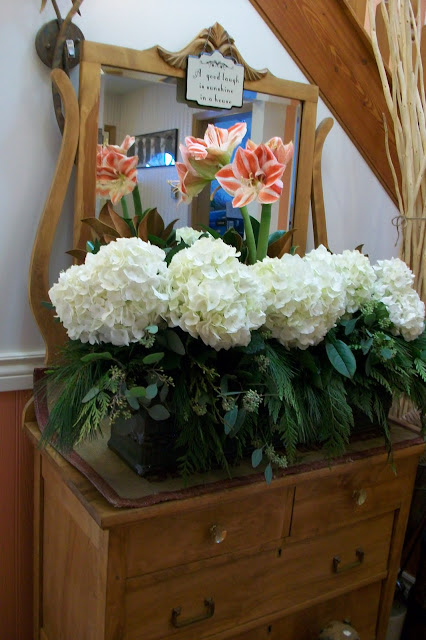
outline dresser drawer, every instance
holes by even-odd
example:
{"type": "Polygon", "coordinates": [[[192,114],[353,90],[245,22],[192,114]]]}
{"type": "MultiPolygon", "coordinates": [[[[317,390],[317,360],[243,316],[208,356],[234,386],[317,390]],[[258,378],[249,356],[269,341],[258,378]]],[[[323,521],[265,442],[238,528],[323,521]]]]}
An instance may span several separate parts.
{"type": "Polygon", "coordinates": [[[372,520],[366,520],[352,527],[308,541],[286,545],[281,548],[250,555],[233,560],[227,556],[198,563],[192,567],[184,566],[150,575],[127,580],[125,599],[126,640],[150,640],[175,636],[187,640],[196,640],[263,616],[285,611],[305,604],[314,604],[369,581],[374,582],[386,576],[389,550],[393,523],[393,514],[389,513],[372,520]],[[362,547],[363,555],[358,551],[362,547]]]}
{"type": "Polygon", "coordinates": [[[349,468],[347,473],[340,473],[318,480],[299,484],[296,489],[291,529],[291,536],[297,538],[311,537],[371,516],[398,508],[411,490],[413,479],[413,466],[411,460],[398,460],[395,473],[388,462],[365,467],[355,472],[349,468]]]}
{"type": "Polygon", "coordinates": [[[348,621],[356,630],[362,640],[375,640],[377,619],[381,592],[381,581],[362,588],[287,616],[263,625],[252,630],[233,636],[229,640],[316,640],[321,632],[332,620],[343,621],[348,621]]]}
{"type": "Polygon", "coordinates": [[[289,535],[293,491],[286,488],[271,489],[267,491],[244,498],[233,499],[222,496],[221,501],[207,507],[178,512],[175,516],[158,516],[127,528],[125,550],[126,555],[127,577],[135,576],[170,567],[249,548],[260,548],[262,544],[289,535]]]}

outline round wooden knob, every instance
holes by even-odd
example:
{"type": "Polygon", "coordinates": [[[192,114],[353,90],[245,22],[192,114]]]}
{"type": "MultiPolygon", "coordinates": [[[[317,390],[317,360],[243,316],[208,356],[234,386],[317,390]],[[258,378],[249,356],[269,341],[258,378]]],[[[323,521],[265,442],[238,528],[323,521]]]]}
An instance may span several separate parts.
{"type": "Polygon", "coordinates": [[[225,539],[227,535],[227,530],[221,525],[216,524],[211,526],[210,531],[210,538],[212,543],[214,544],[218,544],[222,543],[225,539]]]}
{"type": "Polygon", "coordinates": [[[367,493],[365,489],[360,489],[353,492],[354,499],[355,501],[358,506],[362,506],[366,501],[367,497],[367,493]]]}

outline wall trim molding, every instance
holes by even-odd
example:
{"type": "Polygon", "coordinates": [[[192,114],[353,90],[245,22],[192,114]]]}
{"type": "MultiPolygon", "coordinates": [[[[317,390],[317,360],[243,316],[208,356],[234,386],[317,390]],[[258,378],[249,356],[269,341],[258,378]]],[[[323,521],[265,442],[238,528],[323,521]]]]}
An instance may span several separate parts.
{"type": "Polygon", "coordinates": [[[34,368],[44,366],[45,351],[33,351],[35,352],[7,353],[0,354],[0,392],[15,391],[28,389],[32,389],[33,385],[33,372],[34,368]]]}

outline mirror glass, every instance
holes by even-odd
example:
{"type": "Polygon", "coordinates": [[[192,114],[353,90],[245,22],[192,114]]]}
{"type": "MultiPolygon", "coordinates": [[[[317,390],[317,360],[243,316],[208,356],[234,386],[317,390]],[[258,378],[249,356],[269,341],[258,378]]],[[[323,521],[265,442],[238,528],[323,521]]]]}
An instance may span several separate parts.
{"type": "MultiPolygon", "coordinates": [[[[232,207],[232,197],[224,192],[215,181],[189,205],[181,203],[168,182],[177,180],[175,162],[180,161],[179,144],[184,143],[186,136],[203,137],[207,124],[211,123],[223,128],[228,128],[237,122],[243,121],[247,122],[247,134],[241,145],[250,137],[256,143],[265,142],[275,136],[281,137],[285,143],[293,141],[295,148],[294,158],[285,171],[283,178],[284,187],[281,198],[273,205],[271,230],[291,228],[294,208],[297,165],[302,103],[298,100],[244,90],[242,107],[229,110],[207,109],[184,100],[184,80],[163,75],[119,69],[114,67],[101,66],[101,82],[98,141],[103,143],[120,144],[127,134],[136,137],[135,145],[129,150],[128,155],[139,155],[137,174],[143,208],[156,207],[166,223],[179,217],[178,226],[188,226],[195,220],[204,222],[222,234],[232,226],[243,234],[243,224],[239,210],[232,207]]],[[[259,218],[260,206],[255,202],[248,206],[251,215],[259,218]]],[[[131,198],[127,198],[130,214],[132,205],[131,198]]]]}

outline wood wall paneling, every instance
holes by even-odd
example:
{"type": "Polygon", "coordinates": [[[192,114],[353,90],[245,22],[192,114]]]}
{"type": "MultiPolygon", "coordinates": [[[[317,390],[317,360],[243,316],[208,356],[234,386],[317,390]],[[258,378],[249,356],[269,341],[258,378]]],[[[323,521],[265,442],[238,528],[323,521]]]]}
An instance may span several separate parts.
{"type": "Polygon", "coordinates": [[[30,640],[32,636],[32,554],[33,506],[33,448],[21,428],[23,407],[31,394],[31,391],[14,391],[0,393],[0,639],[5,640],[30,640]]]}
{"type": "MultiPolygon", "coordinates": [[[[321,97],[359,150],[386,190],[396,203],[396,197],[392,176],[385,151],[382,115],[387,109],[374,56],[368,37],[348,3],[342,0],[299,0],[295,1],[269,0],[250,0],[253,5],[311,82],[319,86],[321,97]]],[[[392,128],[390,126],[390,145],[392,158],[397,158],[392,128]]]]}

